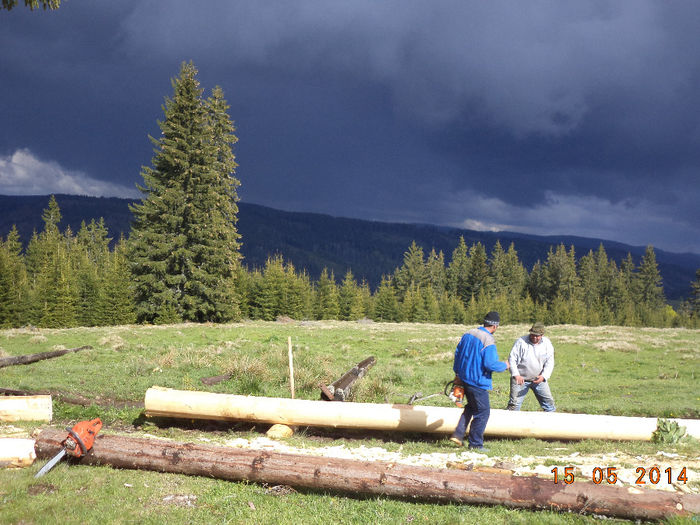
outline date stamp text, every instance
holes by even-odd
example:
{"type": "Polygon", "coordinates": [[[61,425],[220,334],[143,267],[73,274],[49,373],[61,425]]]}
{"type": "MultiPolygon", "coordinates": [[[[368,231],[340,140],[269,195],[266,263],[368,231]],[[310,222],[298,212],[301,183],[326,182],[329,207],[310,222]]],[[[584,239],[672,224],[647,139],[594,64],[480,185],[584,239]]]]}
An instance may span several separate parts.
{"type": "MultiPolygon", "coordinates": [[[[644,467],[640,466],[635,468],[636,478],[635,484],[640,485],[666,483],[670,484],[675,483],[679,483],[686,484],[688,480],[686,466],[679,469],[674,469],[670,467],[663,469],[657,466],[649,467],[644,467]]],[[[593,483],[598,484],[604,483],[613,484],[619,483],[617,467],[594,467],[592,473],[592,479],[593,483]]],[[[554,483],[572,484],[576,480],[573,466],[553,467],[550,472],[554,475],[554,483]]]]}

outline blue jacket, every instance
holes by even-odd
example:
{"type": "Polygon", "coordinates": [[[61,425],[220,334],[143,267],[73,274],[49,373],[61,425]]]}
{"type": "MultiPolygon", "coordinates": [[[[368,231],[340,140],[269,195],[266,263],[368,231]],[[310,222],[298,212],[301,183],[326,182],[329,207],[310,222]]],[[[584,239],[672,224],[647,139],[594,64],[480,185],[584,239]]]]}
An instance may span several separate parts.
{"type": "Polygon", "coordinates": [[[453,369],[456,375],[466,384],[487,390],[492,390],[492,372],[501,372],[507,369],[505,362],[499,361],[495,342],[492,334],[482,326],[464,334],[456,348],[453,369]]]}

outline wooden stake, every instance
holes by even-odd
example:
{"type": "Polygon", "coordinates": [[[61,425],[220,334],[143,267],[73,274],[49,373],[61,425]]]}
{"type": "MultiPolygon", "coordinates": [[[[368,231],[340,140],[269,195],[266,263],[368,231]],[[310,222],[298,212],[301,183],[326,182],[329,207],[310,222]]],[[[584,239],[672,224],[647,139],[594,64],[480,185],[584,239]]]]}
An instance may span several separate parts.
{"type": "Polygon", "coordinates": [[[294,374],[293,361],[292,344],[291,335],[288,338],[288,346],[289,366],[290,380],[291,398],[294,399],[295,397],[294,374]]]}

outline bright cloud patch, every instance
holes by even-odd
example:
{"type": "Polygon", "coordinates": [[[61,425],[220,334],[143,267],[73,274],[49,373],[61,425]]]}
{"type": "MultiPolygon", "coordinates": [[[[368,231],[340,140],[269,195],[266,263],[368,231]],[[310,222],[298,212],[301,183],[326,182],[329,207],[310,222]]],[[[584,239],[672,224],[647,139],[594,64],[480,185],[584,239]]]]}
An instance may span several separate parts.
{"type": "Polygon", "coordinates": [[[138,190],[129,188],[108,182],[95,179],[81,172],[67,170],[55,162],[38,159],[27,149],[20,149],[10,156],[0,157],[0,193],[6,195],[69,194],[103,197],[138,197],[138,190]]]}
{"type": "Polygon", "coordinates": [[[497,198],[465,198],[460,202],[469,202],[469,216],[463,218],[456,226],[463,228],[485,231],[508,231],[542,235],[565,235],[575,231],[576,235],[611,240],[619,239],[621,230],[625,232],[625,243],[642,246],[649,244],[651,239],[664,237],[665,232],[673,231],[680,234],[679,241],[666,243],[662,248],[678,252],[700,252],[700,243],[693,225],[675,218],[664,203],[652,203],[647,200],[612,202],[597,197],[566,195],[546,192],[540,202],[533,203],[529,206],[512,206],[497,198]]]}

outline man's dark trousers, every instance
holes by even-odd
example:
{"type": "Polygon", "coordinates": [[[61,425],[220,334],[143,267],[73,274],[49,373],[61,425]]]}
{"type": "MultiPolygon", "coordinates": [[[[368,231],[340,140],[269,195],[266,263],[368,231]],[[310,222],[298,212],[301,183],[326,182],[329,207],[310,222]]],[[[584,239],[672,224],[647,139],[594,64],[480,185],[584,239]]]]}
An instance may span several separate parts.
{"type": "Polygon", "coordinates": [[[490,414],[489,391],[470,385],[465,385],[465,395],[467,403],[453,436],[463,441],[469,421],[473,419],[469,433],[468,441],[470,447],[483,447],[483,436],[490,414]]]}

